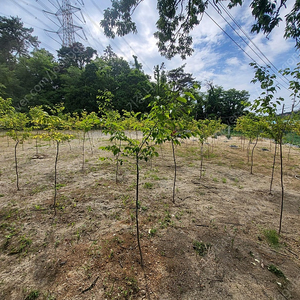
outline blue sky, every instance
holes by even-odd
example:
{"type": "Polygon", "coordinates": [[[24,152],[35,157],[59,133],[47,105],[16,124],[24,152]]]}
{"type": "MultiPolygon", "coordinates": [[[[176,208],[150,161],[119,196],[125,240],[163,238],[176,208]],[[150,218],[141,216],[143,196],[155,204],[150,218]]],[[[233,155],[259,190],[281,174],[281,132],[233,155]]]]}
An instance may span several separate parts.
{"type": "MultiPolygon", "coordinates": [[[[251,100],[257,99],[261,92],[259,86],[251,83],[254,73],[253,68],[249,66],[252,57],[255,61],[264,66],[267,59],[278,69],[295,67],[299,60],[299,56],[294,47],[294,41],[283,39],[284,23],[274,30],[268,39],[262,34],[250,34],[252,19],[248,1],[241,7],[231,9],[230,13],[266,58],[259,54],[266,61],[264,62],[251,50],[250,46],[258,52],[254,45],[247,40],[248,46],[238,37],[224,20],[222,16],[236,27],[223,10],[221,17],[211,5],[207,11],[208,15],[216,21],[240,46],[245,52],[240,49],[208,16],[204,15],[202,21],[192,32],[195,50],[192,56],[183,61],[178,56],[170,60],[166,60],[159,54],[153,34],[156,30],[155,23],[158,18],[156,7],[156,1],[150,0],[144,0],[136,10],[133,18],[137,24],[138,33],[129,35],[122,38],[118,37],[112,40],[105,37],[99,23],[103,16],[103,10],[111,5],[109,0],[70,0],[74,6],[80,7],[86,23],[80,23],[81,15],[79,11],[74,18],[74,24],[83,27],[87,40],[76,37],[78,41],[97,50],[100,55],[109,43],[115,52],[129,62],[133,62],[132,55],[137,55],[139,60],[143,64],[143,68],[146,73],[153,76],[153,67],[164,62],[168,70],[176,68],[186,63],[185,71],[193,73],[195,78],[202,82],[202,90],[206,91],[205,82],[210,81],[227,89],[233,88],[249,91],[251,100]]],[[[21,18],[25,26],[34,28],[34,35],[38,36],[41,42],[40,46],[56,54],[56,50],[60,48],[60,44],[52,39],[60,40],[56,34],[46,34],[44,29],[57,31],[59,27],[54,24],[55,18],[49,19],[43,10],[47,10],[55,13],[57,9],[52,3],[56,4],[58,0],[1,0],[0,14],[6,16],[17,16],[21,18]]],[[[292,106],[292,100],[285,81],[278,77],[278,82],[281,88],[278,95],[284,97],[285,111],[289,111],[292,106]]],[[[300,108],[299,98],[296,102],[296,109],[300,108]]],[[[245,40],[247,39],[242,32],[238,30],[245,40]]],[[[282,17],[287,13],[283,10],[282,17]]],[[[277,70],[273,68],[274,72],[278,75],[277,70]]]]}

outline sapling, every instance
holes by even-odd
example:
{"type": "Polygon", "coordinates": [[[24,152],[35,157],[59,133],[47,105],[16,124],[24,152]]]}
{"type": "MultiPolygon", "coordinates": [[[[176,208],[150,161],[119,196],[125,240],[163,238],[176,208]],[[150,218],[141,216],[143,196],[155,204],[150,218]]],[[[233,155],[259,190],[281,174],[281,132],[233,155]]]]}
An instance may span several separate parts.
{"type": "MultiPolygon", "coordinates": [[[[254,151],[257,145],[258,141],[259,135],[263,133],[266,128],[267,125],[263,117],[254,116],[250,115],[245,115],[247,116],[242,116],[237,119],[236,128],[239,131],[249,138],[249,147],[252,140],[255,140],[254,146],[252,147],[251,154],[251,162],[250,173],[252,176],[253,172],[254,156],[254,151]]],[[[249,163],[249,158],[248,161],[249,163]]]]}
{"type": "Polygon", "coordinates": [[[139,222],[138,213],[140,205],[139,204],[139,190],[140,170],[139,161],[141,160],[148,161],[150,157],[154,156],[158,156],[154,146],[150,144],[154,131],[157,126],[158,121],[151,122],[151,119],[153,119],[154,115],[153,113],[149,115],[147,119],[143,122],[143,126],[136,126],[136,130],[142,131],[143,135],[141,140],[131,138],[126,135],[124,131],[124,127],[120,123],[116,122],[116,112],[112,111],[110,112],[108,111],[104,114],[106,115],[104,123],[106,128],[105,131],[111,135],[110,140],[113,141],[119,141],[120,143],[116,143],[112,146],[103,147],[105,148],[103,149],[112,151],[114,155],[118,155],[122,152],[123,154],[134,158],[136,169],[136,187],[135,212],[136,226],[137,240],[138,246],[141,262],[141,266],[144,267],[143,257],[140,243],[139,222]],[[121,149],[121,143],[122,141],[124,145],[124,149],[121,149]]]}
{"type": "Polygon", "coordinates": [[[45,128],[44,128],[46,132],[42,133],[38,135],[41,139],[54,142],[56,146],[56,152],[54,166],[54,198],[53,200],[54,216],[56,216],[56,211],[57,189],[57,171],[59,152],[61,142],[65,141],[69,141],[71,139],[75,137],[70,134],[64,133],[63,130],[69,129],[71,125],[66,121],[66,117],[61,113],[64,109],[63,105],[59,105],[50,110],[52,113],[56,113],[58,115],[50,115],[45,112],[44,116],[45,128]]]}
{"type": "MultiPolygon", "coordinates": [[[[258,113],[266,115],[266,120],[267,118],[269,124],[273,124],[272,129],[273,134],[276,138],[279,145],[280,157],[280,171],[281,193],[281,202],[280,215],[279,228],[278,232],[280,235],[282,224],[283,209],[284,199],[284,193],[283,170],[283,157],[282,148],[283,136],[285,131],[290,131],[293,127],[293,122],[291,122],[291,118],[292,114],[286,118],[283,117],[284,109],[284,103],[282,107],[282,112],[281,116],[277,114],[277,110],[283,98],[279,98],[276,100],[273,99],[278,87],[274,85],[274,81],[276,78],[275,74],[270,75],[270,71],[266,67],[261,67],[254,63],[250,63],[256,69],[255,77],[251,82],[259,82],[263,91],[260,97],[253,102],[252,109],[258,113]]],[[[288,68],[282,73],[285,75],[292,75],[295,80],[291,80],[289,88],[292,92],[292,96],[299,97],[299,85],[298,81],[300,73],[299,70],[300,66],[298,65],[292,73],[288,68]]]]}
{"type": "MultiPolygon", "coordinates": [[[[153,136],[156,144],[161,144],[167,141],[171,141],[173,159],[174,163],[174,172],[173,187],[172,200],[175,204],[176,179],[177,175],[177,167],[175,151],[175,145],[180,145],[180,139],[188,138],[192,135],[188,130],[184,130],[186,125],[189,121],[188,116],[190,111],[189,108],[184,106],[187,102],[187,100],[181,96],[180,97],[178,90],[177,92],[171,91],[171,88],[165,84],[165,92],[163,98],[157,97],[156,100],[151,103],[152,108],[150,114],[154,116],[159,122],[156,128],[153,136]]],[[[184,95],[193,98],[195,97],[189,92],[185,92],[184,95]]]]}
{"type": "Polygon", "coordinates": [[[81,118],[77,119],[75,123],[75,128],[83,131],[83,135],[82,154],[82,171],[84,171],[85,163],[85,146],[86,136],[93,127],[100,124],[100,121],[96,113],[95,112],[91,112],[89,115],[86,111],[83,111],[81,114],[81,118]]]}
{"type": "Polygon", "coordinates": [[[122,151],[122,141],[126,140],[126,135],[124,131],[124,126],[122,125],[121,118],[120,114],[117,111],[113,110],[108,110],[110,111],[106,111],[102,117],[103,133],[108,134],[109,134],[109,141],[114,143],[115,144],[111,145],[100,147],[100,149],[108,151],[111,151],[115,157],[116,165],[116,173],[115,177],[116,183],[118,183],[119,165],[123,163],[122,159],[120,159],[120,155],[122,151]]]}
{"type": "Polygon", "coordinates": [[[20,191],[19,182],[18,162],[17,155],[17,148],[19,144],[23,144],[25,140],[30,136],[29,129],[27,126],[29,122],[28,117],[24,113],[16,112],[14,108],[10,106],[11,100],[9,99],[5,106],[1,104],[3,97],[2,100],[0,98],[0,123],[1,127],[7,129],[7,136],[11,137],[15,141],[14,152],[15,167],[16,177],[16,182],[17,190],[20,191]]]}
{"type": "Polygon", "coordinates": [[[224,126],[221,125],[221,120],[214,120],[204,119],[206,120],[202,120],[194,121],[193,126],[193,135],[197,137],[199,141],[200,145],[200,174],[199,179],[201,180],[203,172],[203,151],[204,143],[207,139],[210,136],[214,134],[223,128],[224,126]]]}
{"type": "Polygon", "coordinates": [[[36,150],[36,154],[38,154],[38,148],[39,130],[45,129],[44,128],[46,125],[45,121],[46,123],[47,114],[42,108],[42,106],[37,106],[30,108],[29,112],[30,120],[32,124],[32,129],[37,131],[36,136],[35,134],[36,146],[35,144],[36,150]]]}
{"type": "Polygon", "coordinates": [[[139,171],[140,167],[139,166],[139,161],[141,160],[148,161],[150,157],[154,156],[158,156],[154,146],[149,144],[150,140],[153,138],[153,134],[154,130],[157,126],[157,121],[149,127],[145,124],[146,125],[139,129],[142,131],[143,135],[142,140],[140,140],[129,138],[124,135],[125,139],[127,143],[124,150],[126,154],[135,158],[136,170],[136,196],[135,215],[136,219],[137,239],[140,256],[141,262],[141,266],[144,267],[143,257],[142,254],[140,242],[139,225],[138,213],[139,207],[139,180],[140,176],[139,171]]]}

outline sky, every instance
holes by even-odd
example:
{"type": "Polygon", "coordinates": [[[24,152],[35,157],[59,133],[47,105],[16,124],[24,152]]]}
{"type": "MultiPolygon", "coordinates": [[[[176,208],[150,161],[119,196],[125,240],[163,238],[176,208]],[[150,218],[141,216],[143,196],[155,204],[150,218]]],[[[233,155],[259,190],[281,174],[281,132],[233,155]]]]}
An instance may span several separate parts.
{"type": "MultiPolygon", "coordinates": [[[[169,61],[161,56],[156,45],[157,41],[152,34],[156,31],[155,23],[158,19],[158,14],[156,8],[157,1],[149,0],[143,0],[134,13],[133,18],[137,25],[138,33],[112,39],[106,38],[99,23],[103,16],[103,10],[111,6],[110,0],[70,0],[71,4],[81,9],[73,15],[73,24],[82,27],[86,37],[80,29],[75,39],[85,45],[96,49],[99,55],[102,55],[105,48],[110,44],[116,54],[129,62],[133,63],[133,55],[137,56],[139,61],[143,66],[143,70],[153,78],[153,67],[164,62],[167,70],[175,69],[186,63],[185,71],[193,74],[196,79],[201,82],[201,91],[206,91],[207,82],[222,86],[225,90],[233,88],[240,90],[247,90],[250,94],[251,101],[258,98],[262,92],[258,84],[250,83],[254,76],[254,69],[248,64],[254,61],[263,67],[267,64],[272,66],[271,72],[277,75],[277,83],[280,88],[276,96],[284,97],[284,112],[290,111],[294,100],[290,97],[291,93],[288,89],[288,79],[279,74],[278,70],[286,68],[294,68],[299,60],[299,55],[294,46],[294,41],[284,39],[284,21],[267,37],[262,34],[251,34],[251,26],[254,20],[249,6],[250,2],[246,0],[243,6],[229,10],[232,20],[221,7],[221,13],[210,4],[206,14],[204,14],[201,23],[192,30],[194,54],[183,61],[178,55],[169,61]],[[243,40],[235,33],[237,32],[242,36],[243,40]],[[240,26],[238,28],[234,21],[240,26]]],[[[61,47],[61,41],[56,33],[50,33],[44,30],[57,32],[59,28],[56,17],[45,12],[57,13],[58,5],[63,0],[0,0],[0,16],[17,16],[21,18],[24,26],[34,28],[33,35],[39,36],[40,48],[44,48],[56,55],[56,51],[61,47]]],[[[293,2],[288,1],[288,7],[280,13],[283,17],[290,10],[293,2]]],[[[300,109],[300,99],[295,100],[295,109],[300,109]]],[[[227,2],[222,1],[224,8],[227,2]]]]}

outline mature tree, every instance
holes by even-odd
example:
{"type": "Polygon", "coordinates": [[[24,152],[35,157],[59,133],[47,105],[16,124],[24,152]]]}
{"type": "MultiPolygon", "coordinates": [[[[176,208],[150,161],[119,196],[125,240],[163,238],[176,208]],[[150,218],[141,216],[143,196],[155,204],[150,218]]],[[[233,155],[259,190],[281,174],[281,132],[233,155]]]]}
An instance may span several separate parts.
{"type": "Polygon", "coordinates": [[[31,47],[37,47],[39,43],[37,36],[32,36],[33,28],[29,28],[23,27],[23,23],[22,23],[20,18],[16,17],[12,17],[8,18],[0,15],[0,63],[7,63],[14,62],[16,57],[28,54],[28,49],[31,47]]]}
{"type": "MultiPolygon", "coordinates": [[[[157,7],[159,18],[156,23],[157,31],[154,35],[158,40],[158,47],[161,54],[168,58],[174,57],[178,53],[183,59],[191,55],[193,51],[192,46],[193,41],[190,33],[195,26],[199,24],[206,9],[211,2],[204,0],[157,0],[157,7]]],[[[132,15],[136,8],[143,1],[139,0],[112,0],[112,7],[104,10],[104,18],[101,22],[105,35],[111,38],[117,36],[123,36],[131,32],[137,33],[136,23],[132,20],[132,15]]],[[[255,21],[252,27],[252,32],[262,32],[268,35],[283,19],[280,17],[281,9],[286,6],[287,0],[282,0],[278,2],[266,0],[253,0],[250,4],[255,21]]],[[[300,3],[296,0],[292,9],[285,17],[286,24],[284,38],[292,38],[296,40],[296,47],[300,49],[300,43],[299,39],[300,35],[300,23],[299,19],[300,3]]],[[[243,4],[244,0],[230,0],[227,7],[231,8],[243,4]]],[[[216,0],[213,5],[219,5],[220,0],[216,0]]]]}
{"type": "Polygon", "coordinates": [[[222,122],[230,125],[235,123],[237,118],[241,116],[245,113],[245,108],[247,107],[247,103],[249,103],[249,93],[243,90],[239,91],[235,89],[231,89],[226,91],[222,87],[218,86],[214,86],[212,83],[208,83],[208,87],[207,94],[205,95],[202,108],[203,108],[203,117],[212,119],[216,119],[221,118],[222,122]]]}
{"type": "Polygon", "coordinates": [[[111,46],[112,45],[108,45],[103,52],[105,53],[101,56],[101,58],[102,60],[107,61],[112,59],[113,58],[117,58],[117,56],[114,52],[111,46]]]}
{"type": "Polygon", "coordinates": [[[47,104],[51,104],[53,101],[53,92],[56,92],[56,88],[58,77],[58,73],[54,71],[58,66],[52,54],[43,48],[44,49],[35,49],[31,54],[31,56],[26,56],[20,57],[15,69],[15,73],[19,83],[19,87],[15,85],[11,88],[16,89],[11,96],[14,100],[14,104],[18,109],[27,110],[29,106],[32,107],[36,105],[47,104]]]}
{"type": "Polygon", "coordinates": [[[97,51],[90,47],[85,48],[85,46],[79,42],[75,42],[74,44],[68,47],[64,46],[60,49],[57,51],[60,64],[64,67],[67,68],[71,66],[77,67],[81,69],[87,64],[90,63],[94,55],[97,55],[97,51]]]}
{"type": "Polygon", "coordinates": [[[159,66],[160,65],[156,65],[154,68],[154,75],[156,92],[156,96],[163,96],[164,94],[164,85],[166,84],[167,80],[167,79],[164,62],[159,66]]]}
{"type": "Polygon", "coordinates": [[[183,65],[175,69],[173,69],[167,72],[167,76],[168,82],[172,85],[174,90],[177,91],[181,91],[192,88],[195,83],[196,83],[195,79],[191,73],[187,73],[183,70],[186,64],[183,65]]]}

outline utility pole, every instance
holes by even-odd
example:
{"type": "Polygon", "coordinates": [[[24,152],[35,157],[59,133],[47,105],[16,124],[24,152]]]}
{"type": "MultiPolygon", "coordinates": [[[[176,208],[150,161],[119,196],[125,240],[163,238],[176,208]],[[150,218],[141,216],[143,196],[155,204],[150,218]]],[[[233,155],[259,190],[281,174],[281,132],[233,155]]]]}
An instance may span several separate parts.
{"type": "MultiPolygon", "coordinates": [[[[73,21],[73,16],[75,16],[80,22],[85,23],[85,20],[83,16],[80,8],[72,5],[72,0],[62,0],[54,2],[50,0],[48,1],[58,10],[54,13],[49,11],[43,11],[51,21],[59,27],[57,31],[44,30],[45,31],[58,34],[60,38],[62,46],[66,47],[70,47],[76,42],[75,38],[75,34],[81,38],[86,40],[86,37],[82,27],[75,25],[73,21]],[[78,34],[78,31],[82,31],[84,37],[78,34]],[[59,22],[58,24],[53,20],[53,16],[59,22]],[[79,11],[81,18],[76,15],[79,11]]],[[[82,6],[84,5],[83,1],[78,1],[82,6]]]]}

